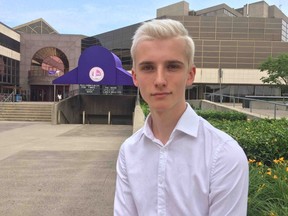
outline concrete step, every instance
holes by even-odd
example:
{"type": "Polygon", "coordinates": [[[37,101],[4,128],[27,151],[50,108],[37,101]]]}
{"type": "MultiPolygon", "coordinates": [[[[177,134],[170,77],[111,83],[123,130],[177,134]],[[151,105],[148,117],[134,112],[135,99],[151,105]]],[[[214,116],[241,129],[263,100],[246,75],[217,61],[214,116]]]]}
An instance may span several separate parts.
{"type": "Polygon", "coordinates": [[[31,106],[27,107],[26,105],[26,107],[16,106],[3,106],[2,111],[3,109],[8,110],[39,110],[50,111],[51,109],[51,107],[37,107],[31,106]]]}
{"type": "Polygon", "coordinates": [[[14,117],[16,118],[9,116],[11,117],[4,118],[6,117],[1,117],[0,115],[0,121],[25,121],[40,122],[51,122],[51,117],[47,118],[42,118],[30,117],[24,118],[26,117],[14,117]]]}
{"type": "Polygon", "coordinates": [[[0,110],[2,114],[5,113],[41,113],[39,114],[44,113],[51,113],[51,109],[47,110],[31,109],[5,109],[7,108],[1,109],[0,107],[0,110]]]}
{"type": "Polygon", "coordinates": [[[53,104],[54,103],[48,102],[8,102],[6,103],[0,103],[0,121],[38,121],[51,122],[51,115],[53,104]]]}
{"type": "Polygon", "coordinates": [[[44,117],[48,118],[47,117],[51,118],[51,113],[33,113],[35,112],[31,113],[14,113],[14,112],[12,113],[8,112],[10,113],[2,113],[1,112],[0,117],[6,118],[11,117],[16,118],[27,117],[25,118],[32,116],[30,117],[35,117],[39,118],[44,117]]]}

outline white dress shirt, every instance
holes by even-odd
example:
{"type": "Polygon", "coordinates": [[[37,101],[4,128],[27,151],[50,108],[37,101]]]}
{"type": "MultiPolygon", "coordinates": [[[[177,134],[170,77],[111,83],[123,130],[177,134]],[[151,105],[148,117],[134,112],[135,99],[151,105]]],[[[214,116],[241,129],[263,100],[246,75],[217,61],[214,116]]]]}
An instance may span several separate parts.
{"type": "Polygon", "coordinates": [[[117,164],[117,176],[115,197],[114,204],[114,216],[154,216],[158,215],[173,216],[245,216],[247,209],[248,185],[248,162],[245,154],[242,149],[235,140],[225,133],[217,129],[195,113],[188,103],[187,108],[179,120],[167,143],[163,145],[160,140],[156,139],[153,134],[150,127],[150,115],[142,128],[125,141],[120,148],[117,164]]]}

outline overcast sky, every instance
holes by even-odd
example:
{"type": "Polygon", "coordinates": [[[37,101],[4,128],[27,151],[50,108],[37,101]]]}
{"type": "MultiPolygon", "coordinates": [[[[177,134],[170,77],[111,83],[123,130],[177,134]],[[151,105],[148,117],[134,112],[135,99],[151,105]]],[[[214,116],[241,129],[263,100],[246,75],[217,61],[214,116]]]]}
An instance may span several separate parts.
{"type": "MultiPolygon", "coordinates": [[[[11,28],[31,21],[37,19],[42,18],[57,31],[61,34],[82,34],[87,36],[91,36],[116,29],[151,19],[156,18],[156,9],[179,2],[181,0],[144,0],[140,1],[134,0],[47,0],[43,1],[35,0],[0,0],[0,21],[11,28]]],[[[239,8],[247,4],[259,1],[260,0],[201,0],[186,0],[189,4],[189,10],[198,10],[224,3],[233,8],[239,8]]],[[[270,5],[275,5],[281,9],[288,16],[288,0],[265,0],[270,5]]]]}

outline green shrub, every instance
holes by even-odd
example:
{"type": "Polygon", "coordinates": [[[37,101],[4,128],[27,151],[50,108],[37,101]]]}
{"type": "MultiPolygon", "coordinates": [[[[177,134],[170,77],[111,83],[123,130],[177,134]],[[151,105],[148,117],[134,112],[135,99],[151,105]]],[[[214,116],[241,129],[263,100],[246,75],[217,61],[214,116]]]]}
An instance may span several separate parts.
{"type": "Polygon", "coordinates": [[[247,118],[246,114],[240,113],[241,112],[231,111],[227,111],[223,112],[212,110],[196,110],[196,113],[202,117],[207,120],[228,120],[232,121],[241,120],[247,120],[247,118]]]}
{"type": "Polygon", "coordinates": [[[254,160],[250,160],[249,185],[248,212],[248,216],[260,215],[269,216],[281,216],[288,215],[288,163],[283,157],[274,161],[269,167],[265,165],[261,162],[255,162],[254,160]]]}
{"type": "Polygon", "coordinates": [[[143,101],[140,101],[140,105],[142,110],[143,110],[144,116],[147,117],[147,116],[150,112],[150,110],[148,105],[145,101],[141,100],[143,101]]]}
{"type": "Polygon", "coordinates": [[[249,159],[254,159],[258,161],[261,161],[268,165],[276,158],[285,157],[283,158],[288,158],[288,120],[283,119],[279,120],[271,120],[265,119],[263,120],[241,121],[210,121],[214,126],[224,131],[232,136],[242,147],[247,155],[249,159]]]}

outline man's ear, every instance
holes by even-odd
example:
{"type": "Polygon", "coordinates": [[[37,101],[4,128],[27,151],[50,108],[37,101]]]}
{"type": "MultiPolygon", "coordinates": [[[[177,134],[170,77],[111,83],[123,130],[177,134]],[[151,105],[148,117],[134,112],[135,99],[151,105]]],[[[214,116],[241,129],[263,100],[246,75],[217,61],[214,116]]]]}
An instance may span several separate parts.
{"type": "Polygon", "coordinates": [[[136,87],[138,87],[138,83],[135,70],[132,68],[132,76],[133,82],[136,87]]]}
{"type": "Polygon", "coordinates": [[[196,73],[196,67],[193,65],[191,69],[189,70],[187,79],[186,86],[191,86],[193,83],[195,79],[196,73]]]}

